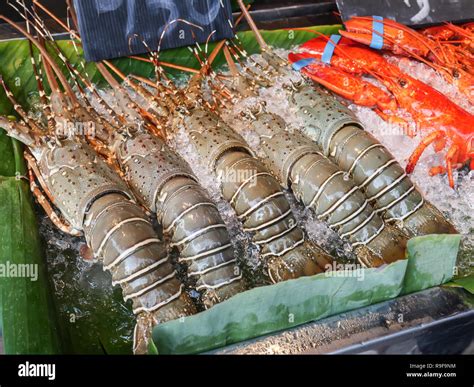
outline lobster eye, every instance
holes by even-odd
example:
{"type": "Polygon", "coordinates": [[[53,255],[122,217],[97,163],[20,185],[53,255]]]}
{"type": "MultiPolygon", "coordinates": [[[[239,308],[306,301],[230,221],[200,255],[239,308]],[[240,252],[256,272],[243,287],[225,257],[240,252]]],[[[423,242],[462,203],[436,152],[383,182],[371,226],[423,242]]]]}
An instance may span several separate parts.
{"type": "Polygon", "coordinates": [[[400,86],[402,87],[406,87],[407,83],[405,80],[401,79],[398,81],[400,86]]]}
{"type": "Polygon", "coordinates": [[[456,70],[453,70],[453,74],[452,72],[453,77],[457,79],[458,78],[460,77],[460,73],[456,70]]]}

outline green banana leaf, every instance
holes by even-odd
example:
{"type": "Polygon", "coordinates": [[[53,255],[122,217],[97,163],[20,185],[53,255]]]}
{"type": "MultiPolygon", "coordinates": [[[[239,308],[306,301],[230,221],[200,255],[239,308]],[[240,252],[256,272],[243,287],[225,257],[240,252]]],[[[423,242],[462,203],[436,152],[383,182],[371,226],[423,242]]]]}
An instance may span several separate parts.
{"type": "Polygon", "coordinates": [[[457,256],[461,239],[461,235],[428,235],[410,239],[407,248],[409,258],[407,272],[405,276],[402,294],[406,294],[422,290],[445,283],[452,279],[455,273],[457,256]]]}
{"type": "Polygon", "coordinates": [[[62,352],[59,335],[57,314],[55,314],[52,294],[48,280],[44,257],[38,233],[38,229],[28,183],[17,177],[25,174],[25,169],[22,157],[22,150],[18,143],[6,137],[4,133],[0,133],[0,296],[1,321],[5,354],[57,354],[62,352]]]}
{"type": "Polygon", "coordinates": [[[471,276],[453,279],[452,281],[445,284],[444,286],[449,287],[453,287],[462,288],[469,292],[469,293],[474,294],[474,276],[471,275],[471,276]]]}
{"type": "Polygon", "coordinates": [[[149,347],[152,353],[169,354],[181,354],[198,353],[296,326],[305,323],[379,302],[396,297],[402,293],[414,292],[442,284],[452,278],[460,241],[460,235],[432,235],[410,239],[407,250],[408,260],[399,261],[380,269],[362,269],[344,277],[330,276],[326,273],[311,277],[305,277],[273,285],[253,289],[238,295],[206,311],[196,315],[158,325],[153,330],[154,345],[149,347]]]}

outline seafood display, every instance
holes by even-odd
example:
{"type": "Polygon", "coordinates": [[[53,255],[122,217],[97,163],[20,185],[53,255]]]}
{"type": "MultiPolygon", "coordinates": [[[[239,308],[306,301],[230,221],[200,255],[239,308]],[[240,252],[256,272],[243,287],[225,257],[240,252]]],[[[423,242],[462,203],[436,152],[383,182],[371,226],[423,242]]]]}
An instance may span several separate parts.
{"type": "MultiPolygon", "coordinates": [[[[394,223],[409,237],[434,233],[456,233],[455,229],[436,208],[424,200],[403,169],[390,153],[375,138],[365,131],[360,123],[349,110],[333,97],[324,91],[307,84],[304,80],[291,81],[289,103],[294,106],[303,123],[301,130],[319,146],[324,155],[331,158],[340,169],[353,179],[354,183],[365,195],[368,201],[374,203],[375,213],[380,214],[386,223],[394,223]]],[[[262,57],[269,63],[265,73],[275,72],[281,76],[289,72],[288,65],[279,57],[270,51],[261,37],[258,40],[263,50],[262,57]]],[[[306,74],[313,65],[313,60],[307,61],[308,57],[289,54],[290,61],[298,64],[297,68],[306,74]]],[[[312,40],[302,46],[312,45],[312,40]]],[[[259,36],[258,30],[254,28],[255,35],[259,36]]],[[[361,55],[363,64],[365,57],[361,55]]],[[[337,83],[337,77],[333,79],[337,83]]]]}
{"type": "MultiPolygon", "coordinates": [[[[217,208],[184,160],[170,148],[160,136],[167,122],[163,123],[160,108],[164,110],[166,106],[157,105],[159,99],[139,85],[129,82],[127,84],[150,102],[146,112],[131,99],[127,90],[114,79],[108,68],[125,79],[118,69],[109,62],[97,65],[99,70],[121,100],[114,111],[96,90],[93,99],[88,100],[88,96],[82,93],[83,101],[91,110],[95,101],[112,115],[113,120],[109,123],[96,110],[94,114],[108,130],[106,142],[110,151],[114,151],[113,158],[116,159],[124,178],[142,205],[155,214],[165,234],[171,238],[170,248],[178,248],[180,254],[179,260],[188,266],[187,276],[195,280],[195,289],[202,293],[202,300],[205,307],[209,307],[245,289],[240,270],[224,223],[218,212],[217,208]]],[[[71,78],[79,77],[90,89],[95,90],[91,81],[71,70],[71,78]]],[[[56,44],[58,54],[67,66],[67,61],[56,44]]],[[[44,33],[48,34],[47,28],[43,25],[44,33]]],[[[76,87],[81,87],[76,78],[76,87]]]]}
{"type": "Polygon", "coordinates": [[[49,97],[50,103],[44,105],[48,113],[46,128],[31,119],[16,101],[13,95],[2,81],[2,85],[23,122],[16,123],[2,118],[2,127],[6,129],[8,134],[27,145],[32,157],[27,157],[31,170],[31,175],[38,179],[48,199],[41,192],[34,182],[31,188],[38,197],[39,202],[50,216],[51,220],[64,231],[77,235],[83,233],[86,241],[95,256],[103,262],[104,270],[110,270],[114,284],[122,286],[124,297],[133,301],[133,310],[137,317],[135,337],[135,352],[145,352],[151,326],[159,322],[175,319],[195,312],[195,307],[176,276],[176,271],[169,262],[167,248],[160,236],[156,232],[141,207],[134,201],[132,192],[122,180],[80,136],[62,138],[58,133],[58,129],[68,127],[81,115],[81,108],[64,75],[42,45],[24,30],[16,27],[37,46],[44,58],[44,65],[52,91],[49,97]],[[68,95],[61,92],[54,76],[57,76],[68,95]],[[48,200],[60,211],[62,219],[54,213],[48,200]]]}
{"type": "MultiPolygon", "coordinates": [[[[168,93],[161,94],[164,98],[159,107],[170,114],[171,131],[178,125],[184,126],[196,148],[197,152],[221,182],[222,197],[235,209],[238,219],[242,222],[244,231],[252,234],[252,240],[260,249],[260,257],[268,268],[268,276],[273,283],[306,275],[313,275],[324,271],[326,266],[332,262],[332,258],[318,246],[306,241],[303,232],[298,226],[287,201],[277,181],[255,157],[245,141],[205,106],[195,106],[195,101],[199,100],[200,89],[197,85],[199,81],[195,79],[184,93],[177,92],[172,96],[168,93]]],[[[139,85],[128,81],[128,85],[151,103],[158,103],[158,98],[139,85]]],[[[209,224],[201,226],[203,230],[222,228],[224,224],[218,225],[209,224]]],[[[234,259],[217,262],[216,268],[234,263],[234,259]]],[[[223,286],[241,278],[234,275],[232,279],[222,281],[223,286]]],[[[166,89],[165,85],[158,83],[156,87],[158,91],[166,89]]],[[[220,252],[222,247],[213,246],[210,250],[220,252]]],[[[199,231],[191,234],[188,238],[199,236],[199,231]]],[[[168,82],[167,86],[176,91],[175,86],[168,82]]],[[[120,160],[128,159],[119,154],[119,163],[123,164],[120,160]]],[[[140,198],[144,196],[142,183],[142,192],[137,193],[140,198]]],[[[102,67],[101,73],[110,79],[102,67]]],[[[161,70],[158,66],[155,71],[158,75],[161,70]]],[[[139,173],[143,173],[141,167],[137,166],[139,173]]],[[[182,168],[181,175],[185,175],[186,170],[182,168]]],[[[230,249],[230,244],[226,243],[225,247],[230,249]]],[[[108,64],[117,73],[117,69],[108,64]]],[[[131,183],[137,189],[136,183],[131,183]]],[[[145,203],[149,203],[148,197],[145,203]]]]}
{"type": "Polygon", "coordinates": [[[260,257],[266,261],[268,266],[268,274],[272,282],[277,282],[306,275],[321,273],[326,266],[332,262],[332,258],[319,247],[305,240],[305,236],[296,223],[289,204],[282,191],[278,182],[260,161],[255,158],[252,151],[242,138],[221,120],[205,111],[197,108],[189,114],[183,117],[183,124],[187,129],[199,155],[204,159],[209,169],[213,171],[221,182],[222,195],[231,204],[242,223],[245,231],[253,233],[253,242],[261,247],[260,257]]]}
{"type": "MultiPolygon", "coordinates": [[[[208,55],[209,37],[204,49],[198,44],[188,53],[199,61],[198,69],[160,61],[161,40],[169,32],[165,26],[156,50],[137,33],[129,38],[141,40],[149,56],[128,59],[150,67],[155,76],[146,77],[125,71],[113,60],[86,64],[80,49],[82,44],[72,9],[66,24],[36,0],[30,9],[19,1],[12,5],[26,22],[26,29],[1,14],[0,18],[27,38],[40,105],[28,113],[0,75],[0,83],[20,120],[0,115],[0,127],[25,145],[31,191],[55,227],[62,232],[85,239],[88,253],[111,274],[113,286],[120,285],[124,301],[130,301],[136,321],[133,352],[139,354],[148,352],[152,330],[157,325],[211,308],[257,285],[267,286],[308,276],[329,275],[341,261],[365,268],[393,267],[388,265],[406,258],[409,238],[432,234],[458,234],[458,230],[444,214],[427,200],[410,177],[429,145],[439,152],[447,148],[443,164],[430,167],[429,175],[446,175],[446,189],[456,189],[456,169],[474,170],[474,144],[473,115],[444,94],[403,71],[387,57],[394,54],[425,63],[465,96],[468,104],[474,104],[473,25],[433,27],[417,32],[390,20],[373,17],[356,17],[346,22],[339,35],[317,36],[282,56],[265,42],[242,0],[237,0],[243,15],[253,31],[262,52],[251,56],[237,37],[216,43],[208,55]],[[366,108],[388,123],[408,127],[416,125],[416,133],[408,131],[407,136],[423,135],[420,143],[411,154],[405,168],[348,107],[349,103],[366,108]],[[343,259],[329,250],[320,236],[310,237],[309,227],[295,209],[298,205],[304,215],[328,229],[345,249],[343,259]],[[73,65],[62,45],[57,42],[37,10],[46,13],[68,33],[79,63],[73,65]],[[256,282],[257,269],[248,271],[248,256],[237,249],[231,227],[238,227],[257,261],[266,283],[256,282]],[[276,112],[265,102],[276,87],[286,107],[276,112]],[[220,52],[228,67],[213,66],[220,52]],[[167,74],[165,67],[172,67],[179,76],[167,74]],[[180,147],[179,136],[184,137],[187,147],[180,147]],[[105,86],[96,86],[96,75],[105,86]]],[[[192,29],[200,26],[177,18],[170,23],[183,23],[192,29]]]]}

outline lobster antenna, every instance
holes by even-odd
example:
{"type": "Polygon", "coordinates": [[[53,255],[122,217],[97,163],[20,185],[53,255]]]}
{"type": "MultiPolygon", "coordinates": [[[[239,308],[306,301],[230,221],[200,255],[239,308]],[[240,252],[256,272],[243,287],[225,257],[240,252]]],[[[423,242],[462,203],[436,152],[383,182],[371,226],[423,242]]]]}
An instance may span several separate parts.
{"type": "MultiPolygon", "coordinates": [[[[171,63],[170,62],[160,61],[159,64],[164,67],[167,67],[190,73],[199,74],[200,70],[171,63]]],[[[129,56],[129,58],[149,63],[153,63],[149,58],[145,58],[137,56],[129,56]]],[[[244,13],[240,13],[240,14],[234,23],[234,30],[238,26],[244,17],[244,13]]],[[[226,40],[222,40],[218,42],[216,47],[219,47],[219,50],[226,42],[226,40]]],[[[212,64],[213,58],[213,52],[209,57],[209,60],[212,64]]],[[[246,9],[250,9],[251,5],[249,4],[246,9]]],[[[219,53],[217,52],[219,51],[215,52],[215,56],[219,53]]]]}
{"type": "Polygon", "coordinates": [[[72,5],[71,0],[66,0],[66,3],[68,7],[68,12],[70,13],[74,26],[74,28],[77,30],[75,31],[79,31],[79,27],[78,20],[73,3],[72,5]]]}
{"type": "Polygon", "coordinates": [[[129,51],[133,51],[132,50],[131,44],[133,39],[137,38],[142,44],[148,53],[150,57],[149,59],[149,63],[152,63],[154,67],[155,72],[155,76],[157,79],[157,83],[162,77],[163,76],[164,78],[164,72],[162,68],[159,63],[157,55],[149,46],[145,39],[139,34],[135,33],[133,33],[130,37],[129,35],[128,41],[129,51]]]}
{"type": "MultiPolygon", "coordinates": [[[[225,40],[220,41],[214,48],[212,52],[208,56],[208,48],[209,42],[212,37],[216,32],[214,29],[209,35],[206,40],[205,49],[203,54],[204,56],[204,63],[201,69],[201,72],[209,74],[211,79],[207,81],[212,93],[215,89],[221,95],[225,98],[228,99],[232,97],[232,93],[228,90],[224,83],[218,78],[216,72],[213,70],[212,65],[213,62],[219,53],[225,45],[225,40]],[[212,83],[212,79],[216,79],[220,84],[220,88],[212,83]]],[[[217,106],[217,100],[213,94],[213,98],[217,106]]],[[[198,48],[201,47],[197,44],[198,48]]]]}
{"type": "MultiPolygon", "coordinates": [[[[430,67],[437,69],[440,71],[447,71],[447,69],[442,66],[429,61],[419,55],[408,50],[407,48],[401,47],[401,48],[411,56],[412,56],[421,62],[422,62],[430,67]]],[[[377,31],[372,31],[377,35],[378,35],[392,43],[395,43],[395,40],[389,37],[385,36],[381,33],[377,31]]],[[[430,47],[430,51],[440,60],[443,60],[438,55],[433,49],[434,48],[430,47]]]]}
{"type": "MultiPolygon", "coordinates": [[[[137,93],[143,97],[149,104],[149,105],[159,117],[160,115],[156,109],[156,105],[163,106],[163,102],[164,102],[167,109],[170,107],[165,103],[169,100],[163,101],[157,96],[153,95],[152,93],[142,86],[134,82],[132,82],[131,77],[127,76],[119,69],[109,61],[103,61],[115,74],[131,88],[137,93]]],[[[152,120],[155,125],[158,125],[158,122],[156,120],[152,120]]]]}
{"type": "MultiPolygon", "coordinates": [[[[62,28],[69,32],[74,45],[76,43],[74,39],[75,37],[81,45],[81,39],[78,33],[77,33],[70,28],[69,21],[69,16],[67,20],[68,24],[66,25],[55,15],[39,2],[39,0],[34,0],[35,4],[37,4],[40,8],[57,22],[62,28]]],[[[97,63],[97,67],[99,71],[106,80],[113,88],[121,93],[125,92],[124,91],[121,86],[110,73],[104,65],[97,63]]],[[[99,102],[106,107],[107,111],[113,111],[107,103],[103,99],[93,85],[89,81],[89,86],[94,87],[94,94],[99,98],[99,102]]],[[[77,27],[77,18],[74,17],[74,10],[72,6],[68,0],[68,11],[71,13],[73,22],[77,27]]],[[[129,98],[128,99],[136,112],[139,112],[140,110],[139,106],[129,98]]],[[[123,118],[118,112],[119,118],[123,123],[123,118]]],[[[75,45],[76,53],[78,53],[77,47],[75,45]]],[[[82,68],[85,68],[84,64],[82,68]]]]}
{"type": "MultiPolygon", "coordinates": [[[[208,53],[209,49],[209,44],[210,40],[212,37],[216,32],[216,30],[213,30],[208,36],[205,43],[205,47],[204,51],[205,61],[206,66],[209,65],[209,57],[208,53]]],[[[223,44],[222,44],[219,49],[219,50],[222,48],[223,44]]],[[[218,52],[218,50],[215,55],[216,57],[218,52]]],[[[214,49],[213,52],[215,51],[214,49]]]]}
{"type": "MultiPolygon", "coordinates": [[[[37,0],[33,0],[37,5],[67,31],[70,33],[71,37],[76,53],[80,56],[76,43],[74,39],[75,37],[81,45],[81,38],[77,33],[70,28],[69,21],[69,15],[67,19],[68,24],[66,25],[50,11],[37,0]]],[[[92,83],[87,79],[90,78],[86,70],[83,59],[80,64],[86,73],[86,79],[83,76],[73,68],[71,69],[79,75],[81,79],[94,94],[100,103],[109,113],[113,113],[114,111],[103,98],[92,83]]],[[[97,68],[102,75],[113,88],[122,92],[121,86],[108,71],[106,67],[97,63],[97,68]]],[[[116,112],[119,116],[119,120],[123,123],[125,118],[120,114],[116,112]]],[[[139,110],[138,106],[130,100],[130,101],[134,106],[135,110],[139,110]]],[[[69,4],[68,12],[73,12],[73,8],[69,4]]],[[[78,23],[74,21],[74,14],[72,14],[73,23],[78,23]]]]}
{"type": "MultiPolygon", "coordinates": [[[[227,41],[227,46],[228,50],[233,56],[235,61],[237,61],[242,68],[253,77],[258,77],[259,75],[253,71],[253,69],[243,60],[241,58],[247,59],[248,61],[252,62],[253,65],[257,67],[264,72],[267,71],[261,65],[261,64],[254,60],[246,51],[243,47],[239,47],[234,40],[227,41]],[[232,43],[232,47],[230,46],[232,43]]],[[[235,39],[238,39],[237,35],[235,39]]]]}
{"type": "MultiPolygon", "coordinates": [[[[238,23],[245,17],[248,23],[256,36],[257,41],[259,44],[262,50],[269,48],[260,33],[251,16],[249,12],[251,5],[245,6],[244,2],[240,0],[238,2],[241,12],[241,13],[237,19],[234,28],[237,27],[238,23]]],[[[243,47],[243,45],[236,33],[234,39],[228,40],[235,48],[241,56],[251,61],[253,65],[260,69],[264,72],[266,71],[261,64],[254,60],[246,51],[243,47]],[[235,39],[239,44],[239,45],[234,41],[235,39]]],[[[247,64],[243,64],[240,60],[239,63],[247,72],[251,73],[253,77],[257,76],[250,68],[247,64]]],[[[238,61],[237,55],[233,54],[237,61],[238,61]]]]}
{"type": "MultiPolygon", "coordinates": [[[[69,74],[73,80],[75,85],[78,87],[79,91],[83,91],[82,87],[78,82],[75,73],[77,73],[68,62],[51,33],[47,28],[44,23],[39,17],[33,7],[33,11],[28,10],[24,4],[22,4],[26,15],[22,15],[26,22],[27,30],[29,25],[29,19],[27,15],[28,14],[32,16],[35,22],[33,25],[37,34],[43,45],[46,39],[50,40],[55,51],[58,55],[61,60],[66,66],[68,70],[69,74]]],[[[15,1],[20,4],[20,0],[15,1]]],[[[35,5],[32,6],[35,7],[35,5]]]]}
{"type": "MultiPolygon", "coordinates": [[[[448,73],[449,75],[449,71],[445,67],[433,62],[429,61],[421,56],[407,49],[408,48],[401,47],[404,51],[414,58],[430,67],[439,71],[443,71],[448,73]]],[[[395,40],[387,36],[383,37],[383,36],[380,32],[376,31],[374,31],[377,35],[381,36],[385,39],[392,43],[395,43],[395,40]]],[[[435,55],[438,60],[444,60],[432,49],[434,48],[430,48],[430,51],[435,55]]],[[[444,50],[439,46],[440,49],[443,54],[444,57],[445,55],[444,50]]]]}
{"type": "MultiPolygon", "coordinates": [[[[9,3],[26,21],[27,31],[30,35],[29,27],[30,25],[28,15],[32,17],[34,22],[33,25],[38,35],[38,43],[44,47],[45,41],[45,34],[49,37],[49,40],[53,41],[55,46],[56,43],[53,37],[42,21],[36,13],[29,10],[24,3],[22,3],[18,0],[16,0],[17,4],[23,7],[25,13],[24,14],[17,8],[13,4],[9,3]],[[46,33],[42,33],[39,27],[40,26],[46,33]]],[[[62,78],[64,78],[62,72],[58,75],[56,66],[52,66],[54,74],[48,64],[44,63],[45,72],[49,83],[52,89],[60,92],[58,83],[57,82],[54,73],[56,73],[68,95],[74,103],[78,103],[77,99],[72,90],[68,82],[65,84],[62,78]]],[[[44,90],[41,79],[37,78],[37,82],[41,82],[41,86],[39,86],[40,94],[42,89],[44,90]]],[[[41,55],[45,54],[43,52],[38,59],[41,63],[41,55]]],[[[63,61],[61,52],[59,55],[63,61]]],[[[29,39],[30,45],[33,40],[29,39]]],[[[34,70],[38,66],[33,66],[34,70]]],[[[51,61],[46,58],[48,63],[51,61]]],[[[52,125],[50,121],[50,126],[52,125]]]]}
{"type": "MultiPolygon", "coordinates": [[[[49,30],[43,22],[42,28],[47,37],[51,40],[52,46],[60,59],[65,66],[79,93],[82,98],[83,106],[89,115],[91,120],[95,120],[102,125],[105,130],[105,136],[109,137],[113,132],[115,127],[120,125],[121,120],[116,117],[113,110],[98,92],[93,84],[87,79],[88,75],[82,58],[79,54],[77,46],[74,46],[75,51],[81,59],[80,62],[86,74],[86,78],[75,68],[71,65],[49,30]],[[107,120],[101,115],[96,110],[93,106],[91,100],[92,96],[88,96],[82,84],[85,85],[109,115],[111,121],[107,120]]],[[[106,155],[109,162],[113,157],[111,153],[106,151],[106,147],[104,141],[104,136],[97,135],[95,138],[88,138],[88,140],[94,148],[102,154],[106,155]]],[[[36,12],[34,13],[40,21],[41,20],[36,12]]],[[[38,28],[37,29],[38,33],[44,36],[38,28]]],[[[68,24],[69,26],[69,17],[68,24]]]]}
{"type": "MultiPolygon", "coordinates": [[[[64,75],[55,61],[51,57],[46,48],[41,45],[36,39],[24,29],[10,19],[0,14],[0,20],[4,21],[20,32],[38,48],[41,54],[46,60],[62,84],[71,100],[77,103],[77,99],[74,93],[64,75]]],[[[56,92],[61,92],[58,86],[56,92]]],[[[47,69],[47,66],[44,67],[47,69]]],[[[59,85],[55,85],[55,87],[59,85]]]]}
{"type": "MultiPolygon", "coordinates": [[[[71,39],[75,45],[74,38],[77,39],[79,44],[81,44],[81,39],[78,33],[71,29],[69,23],[69,16],[67,20],[69,24],[65,24],[57,17],[37,0],[33,1],[37,5],[71,35],[71,39]]],[[[128,95],[126,92],[102,63],[96,63],[97,68],[102,75],[113,89],[121,93],[121,95],[128,95]]],[[[126,123],[127,119],[121,114],[117,112],[107,104],[95,87],[91,82],[81,76],[81,78],[95,94],[99,101],[106,109],[109,114],[116,113],[121,123],[126,123]]],[[[127,99],[130,106],[135,112],[141,116],[145,115],[145,113],[129,96],[127,99]]],[[[77,27],[77,20],[74,16],[73,8],[68,0],[68,10],[71,14],[73,22],[77,27]]],[[[146,115],[155,125],[157,121],[153,122],[153,117],[146,115]]],[[[77,47],[75,46],[76,53],[79,54],[77,47]]]]}
{"type": "MultiPolygon", "coordinates": [[[[67,25],[63,23],[60,19],[39,2],[39,0],[34,0],[34,4],[39,6],[42,10],[57,22],[60,26],[71,34],[72,38],[76,38],[81,43],[81,37],[67,25]]],[[[113,88],[122,92],[122,87],[120,84],[112,75],[102,63],[96,63],[97,68],[102,75],[106,80],[113,88]]],[[[71,13],[73,23],[77,24],[77,19],[75,22],[74,18],[73,9],[69,1],[68,2],[68,8],[71,13]]],[[[129,99],[132,104],[133,104],[135,109],[139,109],[138,105],[129,99]]],[[[97,91],[97,95],[101,96],[97,91]]],[[[104,98],[100,97],[102,100],[104,98]]],[[[92,84],[89,85],[93,86],[92,84]]]]}
{"type": "Polygon", "coordinates": [[[243,44],[240,39],[236,34],[234,39],[229,40],[229,42],[234,48],[233,50],[229,45],[229,49],[232,50],[234,57],[238,60],[240,65],[248,72],[252,74],[252,76],[257,77],[263,77],[255,73],[246,63],[239,60],[239,55],[247,60],[252,63],[255,67],[260,69],[264,73],[268,73],[268,68],[265,68],[248,53],[243,46],[243,44]]]}
{"type": "Polygon", "coordinates": [[[33,4],[39,8],[49,16],[57,23],[66,31],[73,35],[76,39],[80,41],[81,39],[79,35],[75,31],[71,29],[59,18],[47,8],[43,5],[41,4],[39,0],[33,0],[33,4]]]}
{"type": "Polygon", "coordinates": [[[162,43],[167,31],[172,25],[176,23],[181,22],[185,24],[198,29],[202,31],[204,31],[203,27],[188,21],[184,19],[177,18],[177,19],[172,20],[165,25],[161,34],[158,42],[158,46],[156,52],[156,57],[157,61],[159,60],[159,56],[161,51],[162,43]]]}
{"type": "MultiPolygon", "coordinates": [[[[39,17],[35,11],[30,11],[23,5],[25,11],[32,16],[35,22],[34,26],[35,30],[39,36],[43,41],[47,39],[52,42],[52,46],[60,59],[64,63],[68,70],[69,74],[73,80],[79,91],[82,95],[85,92],[81,85],[76,78],[80,77],[80,73],[69,64],[67,59],[58,45],[51,33],[39,17]]],[[[28,18],[25,14],[23,17],[27,22],[27,27],[29,23],[28,18]]],[[[82,60],[81,62],[82,66],[83,64],[82,60]]],[[[19,0],[16,1],[19,3],[19,0]]],[[[83,77],[80,78],[83,80],[83,77]]],[[[35,5],[32,6],[35,7],[35,5]]]]}
{"type": "MultiPolygon", "coordinates": [[[[51,113],[49,103],[49,97],[46,95],[44,85],[42,79],[43,76],[41,68],[41,56],[39,55],[36,60],[33,45],[29,40],[28,42],[31,62],[38,89],[40,101],[46,117],[48,117],[48,124],[50,124],[49,118],[51,113]],[[37,59],[38,65],[36,62],[37,59]]],[[[31,33],[30,21],[28,17],[28,10],[24,0],[17,0],[18,4],[23,7],[24,13],[22,14],[18,8],[8,0],[7,0],[7,4],[11,6],[15,10],[25,19],[26,23],[27,32],[31,33]]],[[[36,30],[36,26],[34,25],[34,26],[36,30]]]]}
{"type": "Polygon", "coordinates": [[[268,45],[267,44],[263,38],[259,30],[246,7],[243,1],[244,0],[237,0],[237,2],[250,27],[254,33],[256,37],[256,39],[262,50],[264,50],[268,49],[268,45]]]}
{"type": "Polygon", "coordinates": [[[35,29],[44,39],[48,38],[52,42],[52,46],[59,57],[66,67],[84,101],[90,113],[94,115],[104,123],[107,127],[110,123],[105,121],[99,116],[93,112],[93,108],[89,101],[84,89],[79,82],[79,80],[85,85],[96,98],[100,104],[109,114],[114,121],[112,124],[119,125],[119,122],[113,114],[115,112],[102,97],[93,84],[88,80],[89,75],[86,69],[84,60],[80,54],[73,38],[71,38],[76,53],[80,59],[80,63],[87,77],[85,77],[75,68],[70,64],[59,46],[49,30],[36,12],[34,4],[33,7],[33,12],[26,10],[33,17],[36,22],[35,29]],[[43,31],[43,33],[39,28],[40,26],[43,31]]]}
{"type": "MultiPolygon", "coordinates": [[[[62,20],[55,15],[48,9],[37,0],[33,0],[32,2],[40,8],[57,23],[67,32],[71,35],[71,40],[75,47],[77,44],[81,45],[81,39],[79,33],[71,28],[69,24],[69,16],[67,19],[68,24],[64,24],[62,20]]],[[[181,66],[166,62],[160,62],[159,65],[166,67],[174,68],[179,70],[193,72],[197,72],[197,70],[181,66]]],[[[149,59],[144,58],[135,56],[128,56],[130,58],[141,61],[152,63],[149,59]]],[[[73,12],[73,6],[68,7],[69,12],[73,12]]],[[[78,50],[75,51],[78,52],[78,50]]]]}
{"type": "MultiPolygon", "coordinates": [[[[260,68],[263,70],[261,65],[252,58],[251,57],[246,51],[243,46],[243,45],[238,36],[237,33],[235,33],[234,38],[232,39],[227,40],[227,41],[232,43],[243,57],[248,59],[252,61],[255,66],[260,68]],[[237,44],[234,40],[235,40],[239,43],[240,47],[237,44]]],[[[251,3],[247,6],[242,7],[242,11],[236,20],[234,24],[234,32],[237,32],[236,31],[236,28],[243,18],[246,17],[246,13],[250,18],[249,11],[251,7],[251,3]],[[248,12],[245,13],[244,10],[248,12]]],[[[259,31],[255,26],[256,30],[254,31],[257,35],[261,37],[261,35],[259,31]]],[[[245,67],[247,66],[242,66],[245,67]]]]}
{"type": "MultiPolygon", "coordinates": [[[[183,66],[171,63],[169,62],[161,61],[159,62],[160,66],[171,68],[182,71],[186,72],[195,73],[195,74],[199,73],[199,70],[192,68],[190,68],[183,66]]],[[[135,60],[144,62],[148,63],[152,63],[152,61],[148,58],[141,57],[139,56],[132,55],[127,57],[135,60]]]]}
{"type": "MultiPolygon", "coordinates": [[[[389,19],[384,19],[383,23],[394,28],[398,28],[402,30],[407,33],[418,41],[423,45],[439,59],[440,59],[436,53],[433,48],[429,43],[433,41],[427,39],[414,30],[402,24],[393,22],[389,19]]],[[[372,17],[362,16],[356,16],[352,18],[355,19],[369,21],[373,21],[372,17]]],[[[377,31],[372,30],[370,31],[378,33],[377,31]]],[[[386,38],[388,37],[383,37],[386,38]]]]}
{"type": "Polygon", "coordinates": [[[28,124],[36,134],[44,134],[43,130],[39,127],[33,119],[31,119],[18,102],[11,91],[5,83],[3,78],[4,77],[0,76],[0,83],[3,88],[5,92],[7,97],[12,104],[15,110],[20,116],[24,122],[28,124]]]}
{"type": "Polygon", "coordinates": [[[176,85],[169,79],[160,63],[159,59],[155,51],[154,53],[145,40],[138,34],[134,34],[129,39],[129,45],[130,43],[130,39],[134,38],[138,38],[148,52],[150,56],[147,63],[152,63],[154,67],[156,79],[154,86],[155,89],[162,93],[161,97],[165,100],[162,101],[156,96],[151,93],[140,85],[133,82],[122,73],[117,72],[118,69],[114,69],[110,63],[106,64],[132,88],[153,105],[158,103],[162,107],[164,106],[168,111],[173,109],[178,103],[173,95],[177,90],[176,85]],[[166,85],[161,81],[161,77],[166,80],[166,85]],[[151,98],[152,102],[150,102],[151,98]]]}

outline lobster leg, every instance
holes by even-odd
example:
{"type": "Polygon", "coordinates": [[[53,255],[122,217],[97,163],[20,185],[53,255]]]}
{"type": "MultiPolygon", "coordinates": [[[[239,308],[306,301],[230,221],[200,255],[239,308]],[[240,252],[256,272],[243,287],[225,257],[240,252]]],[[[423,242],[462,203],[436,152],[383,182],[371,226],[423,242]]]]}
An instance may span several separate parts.
{"type": "MultiPolygon", "coordinates": [[[[38,169],[36,164],[31,156],[27,160],[29,176],[30,186],[31,191],[34,196],[49,218],[57,228],[66,233],[75,236],[81,235],[81,232],[77,230],[70,224],[61,218],[55,211],[52,207],[51,203],[38,186],[35,181],[35,174],[37,178],[41,175],[35,173],[38,169]]],[[[40,177],[38,180],[41,186],[45,191],[49,197],[51,195],[42,183],[42,179],[40,177]]]]}
{"type": "MultiPolygon", "coordinates": [[[[50,202],[50,203],[54,204],[54,199],[52,194],[48,188],[39,170],[37,163],[34,158],[29,153],[25,151],[24,154],[24,158],[26,159],[28,168],[29,168],[40,184],[41,188],[46,195],[50,202]]],[[[30,182],[32,182],[31,179],[30,177],[30,182]]],[[[31,172],[30,175],[31,177],[31,172]]]]}
{"type": "Polygon", "coordinates": [[[457,159],[457,158],[459,151],[459,147],[455,144],[453,144],[449,150],[446,156],[446,165],[448,177],[448,179],[450,187],[454,189],[454,184],[453,171],[452,173],[453,168],[453,164],[457,159]]]}
{"type": "Polygon", "coordinates": [[[406,167],[406,173],[412,173],[415,167],[421,156],[427,147],[431,144],[442,139],[445,135],[444,131],[439,130],[431,133],[423,139],[417,147],[409,158],[408,163],[406,167]]]}

